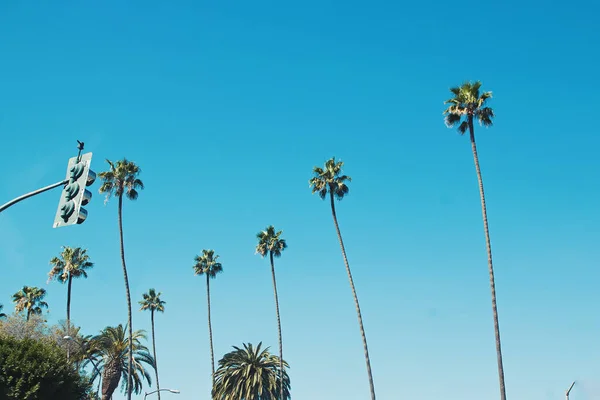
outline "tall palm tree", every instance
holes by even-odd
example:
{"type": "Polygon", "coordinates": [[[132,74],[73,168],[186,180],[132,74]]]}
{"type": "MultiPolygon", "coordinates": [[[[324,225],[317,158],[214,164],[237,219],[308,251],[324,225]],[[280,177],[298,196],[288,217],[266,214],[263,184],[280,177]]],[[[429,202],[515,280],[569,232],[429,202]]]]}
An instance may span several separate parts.
{"type": "MultiPolygon", "coordinates": [[[[89,256],[86,249],[79,248],[63,247],[63,250],[58,257],[53,257],[50,261],[52,268],[49,273],[49,277],[48,282],[56,280],[62,283],[67,283],[67,335],[70,335],[70,316],[71,294],[72,279],[82,277],[87,278],[87,270],[93,267],[93,263],[89,260],[89,256]]],[[[67,357],[69,360],[70,352],[70,345],[67,348],[67,357]]]]}
{"type": "MultiPolygon", "coordinates": [[[[274,226],[270,225],[265,230],[260,232],[257,234],[258,244],[256,248],[256,253],[260,254],[263,258],[268,254],[269,254],[274,292],[274,296],[276,308],[276,315],[278,327],[279,351],[279,356],[281,364],[279,372],[281,373],[280,380],[282,380],[284,371],[283,360],[283,355],[282,336],[280,315],[274,263],[274,257],[281,257],[281,253],[288,247],[285,239],[281,238],[282,231],[276,232],[274,226]]],[[[283,386],[280,386],[280,399],[283,400],[284,396],[283,390],[283,386]]]]}
{"type": "Polygon", "coordinates": [[[31,315],[41,315],[43,308],[48,308],[48,304],[43,300],[46,295],[46,290],[42,288],[25,286],[22,289],[13,295],[13,301],[15,304],[15,311],[18,313],[26,310],[26,318],[28,322],[31,315]]]}
{"type": "Polygon", "coordinates": [[[444,102],[450,106],[444,111],[446,125],[450,128],[458,125],[458,132],[463,136],[468,130],[470,139],[479,189],[487,253],[489,274],[496,345],[497,359],[501,400],[506,400],[504,373],[498,317],[494,274],[491,247],[483,182],[479,162],[475,138],[474,127],[475,118],[482,126],[489,127],[493,125],[494,112],[492,108],[486,106],[486,101],[492,97],[492,92],[486,92],[480,93],[481,83],[478,81],[474,83],[467,82],[459,87],[450,88],[453,97],[444,102]]]}
{"type": "MultiPolygon", "coordinates": [[[[141,306],[140,310],[150,310],[151,314],[152,338],[153,351],[153,355],[155,363],[155,368],[156,384],[157,390],[160,389],[157,362],[155,339],[155,335],[154,312],[164,312],[164,306],[166,302],[160,299],[161,292],[157,293],[154,288],[150,288],[148,292],[143,294],[143,300],[138,302],[141,306]]],[[[158,394],[159,400],[160,400],[160,390],[158,394]]]]}
{"type": "Polygon", "coordinates": [[[341,201],[350,190],[346,182],[351,182],[351,177],[342,174],[342,170],[344,163],[341,161],[336,161],[334,157],[326,161],[324,168],[316,166],[313,169],[314,176],[309,180],[309,184],[312,189],[312,193],[318,193],[322,200],[325,200],[329,194],[332,215],[334,223],[341,249],[355,304],[364,351],[370,388],[371,399],[375,400],[376,397],[366,336],[363,324],[359,302],[350,268],[348,261],[337,218],[335,207],[334,199],[341,201]]]}
{"type": "MultiPolygon", "coordinates": [[[[107,327],[98,335],[92,338],[89,344],[88,362],[91,357],[102,374],[102,400],[109,400],[118,386],[120,379],[124,380],[121,389],[127,387],[138,395],[142,390],[143,379],[151,385],[151,376],[143,364],[155,368],[155,360],[149,352],[147,347],[142,344],[142,340],[146,340],[145,332],[141,330],[133,332],[131,342],[126,336],[126,329],[120,324],[115,327],[107,327]],[[129,361],[133,357],[133,363],[129,361]],[[133,365],[133,369],[128,368],[133,365]]],[[[98,372],[94,369],[91,380],[95,380],[98,372]]]]}
{"type": "Polygon", "coordinates": [[[1,303],[0,305],[0,319],[6,318],[8,316],[5,313],[1,312],[4,306],[1,303]]]}
{"type": "Polygon", "coordinates": [[[214,250],[206,250],[202,250],[202,254],[195,257],[194,273],[199,276],[206,275],[207,294],[208,314],[208,323],[210,347],[211,359],[211,368],[212,373],[211,377],[213,386],[214,388],[215,377],[214,379],[215,371],[214,356],[213,341],[211,319],[210,285],[210,279],[214,279],[217,275],[223,271],[222,264],[216,260],[218,260],[219,256],[215,254],[214,250]]]}
{"type": "Polygon", "coordinates": [[[262,342],[256,348],[251,344],[243,344],[243,349],[233,346],[235,350],[226,354],[219,362],[219,367],[216,373],[216,380],[213,395],[213,400],[231,400],[235,399],[252,400],[276,400],[282,391],[284,396],[279,399],[288,400],[290,396],[290,379],[286,372],[282,373],[280,365],[284,365],[289,369],[289,365],[278,357],[269,353],[268,348],[261,351],[262,342]]]}
{"type": "MultiPolygon", "coordinates": [[[[98,192],[106,194],[106,201],[113,196],[118,198],[118,220],[120,239],[120,252],[123,270],[126,292],[128,311],[129,341],[129,345],[133,346],[132,310],[129,284],[124,249],[122,217],[123,197],[124,196],[131,200],[137,200],[140,190],[144,189],[144,184],[138,177],[141,172],[140,167],[133,162],[123,159],[114,163],[109,160],[106,160],[109,165],[109,170],[98,174],[103,182],[98,192]]],[[[132,392],[131,384],[133,356],[133,351],[130,346],[129,352],[128,375],[129,379],[127,382],[128,388],[127,392],[128,400],[131,400],[132,392]]]]}

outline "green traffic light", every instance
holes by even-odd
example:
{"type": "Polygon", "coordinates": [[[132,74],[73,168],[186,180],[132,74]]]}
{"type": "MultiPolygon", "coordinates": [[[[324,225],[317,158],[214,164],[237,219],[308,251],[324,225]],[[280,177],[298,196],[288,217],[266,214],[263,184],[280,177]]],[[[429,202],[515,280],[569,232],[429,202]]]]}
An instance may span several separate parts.
{"type": "Polygon", "coordinates": [[[75,205],[73,201],[67,201],[61,208],[61,217],[65,223],[67,222],[73,213],[75,208],[75,205]]]}
{"type": "Polygon", "coordinates": [[[75,182],[74,182],[67,185],[64,190],[65,190],[65,196],[68,201],[69,201],[75,198],[79,192],[79,184],[75,182]]]}
{"type": "Polygon", "coordinates": [[[83,173],[85,168],[84,164],[80,162],[80,163],[75,164],[70,170],[70,178],[71,182],[73,182],[79,179],[83,173]]]}

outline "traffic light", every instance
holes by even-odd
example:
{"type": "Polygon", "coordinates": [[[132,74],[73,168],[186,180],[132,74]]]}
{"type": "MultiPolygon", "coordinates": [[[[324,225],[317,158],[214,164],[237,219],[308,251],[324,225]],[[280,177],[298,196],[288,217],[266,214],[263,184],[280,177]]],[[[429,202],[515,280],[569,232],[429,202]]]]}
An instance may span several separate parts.
{"type": "Polygon", "coordinates": [[[75,224],[80,224],[84,222],[87,216],[87,211],[82,207],[88,204],[93,194],[85,188],[91,185],[95,182],[96,175],[90,168],[92,156],[91,152],[80,156],[71,158],[68,163],[66,178],[68,182],[63,189],[54,221],[54,228],[75,224]]]}

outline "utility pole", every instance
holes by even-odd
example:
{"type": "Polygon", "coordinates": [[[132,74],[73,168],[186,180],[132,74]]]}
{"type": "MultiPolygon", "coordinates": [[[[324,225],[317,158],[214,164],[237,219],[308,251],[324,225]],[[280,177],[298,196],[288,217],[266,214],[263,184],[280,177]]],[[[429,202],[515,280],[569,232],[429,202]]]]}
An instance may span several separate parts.
{"type": "Polygon", "coordinates": [[[569,396],[570,392],[573,387],[575,383],[575,381],[574,381],[566,392],[566,400],[569,400],[569,396]]]}

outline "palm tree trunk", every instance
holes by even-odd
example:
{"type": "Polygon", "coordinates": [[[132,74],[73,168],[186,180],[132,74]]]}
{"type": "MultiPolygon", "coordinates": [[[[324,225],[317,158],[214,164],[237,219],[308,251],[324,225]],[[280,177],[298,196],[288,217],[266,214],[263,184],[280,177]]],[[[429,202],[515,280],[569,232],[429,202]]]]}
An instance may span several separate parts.
{"type": "Polygon", "coordinates": [[[122,210],[123,200],[122,193],[119,197],[118,212],[118,216],[120,239],[120,251],[123,270],[126,291],[128,311],[129,340],[128,347],[128,363],[127,368],[128,372],[127,377],[127,399],[131,400],[132,394],[132,380],[133,348],[132,321],[132,312],[130,291],[127,271],[125,259],[123,234],[122,217],[122,210]]]}
{"type": "Polygon", "coordinates": [[[212,381],[211,394],[214,387],[214,376],[215,372],[214,357],[213,340],[211,320],[211,313],[210,290],[210,278],[208,274],[206,274],[207,292],[208,316],[209,341],[210,343],[211,367],[212,372],[211,377],[212,381]]]}
{"type": "Polygon", "coordinates": [[[273,252],[270,252],[270,260],[272,275],[274,294],[276,309],[276,313],[278,328],[279,349],[280,365],[280,372],[279,370],[280,378],[280,400],[284,400],[284,382],[283,375],[284,371],[283,358],[283,354],[282,337],[280,315],[276,282],[276,281],[273,252]]]}
{"type": "Polygon", "coordinates": [[[31,308],[28,308],[27,310],[27,314],[26,321],[29,321],[31,312],[31,308]]]}
{"type": "Polygon", "coordinates": [[[470,134],[470,138],[479,187],[484,228],[488,261],[489,275],[491,292],[493,316],[495,336],[498,368],[499,379],[501,400],[506,400],[505,384],[501,344],[496,298],[495,284],[491,246],[488,223],[484,189],[475,140],[473,121],[472,115],[468,121],[470,134]]]}
{"type": "MultiPolygon", "coordinates": [[[[71,297],[72,275],[70,271],[68,274],[68,283],[67,304],[67,335],[70,336],[70,311],[71,297]]],[[[67,341],[67,362],[69,362],[70,357],[70,353],[71,341],[67,341]]]]}
{"type": "Polygon", "coordinates": [[[156,380],[158,399],[160,400],[160,392],[159,377],[157,363],[156,349],[155,340],[155,334],[154,315],[154,311],[155,310],[151,309],[151,316],[152,336],[153,352],[155,363],[155,370],[156,380]]]}
{"type": "Polygon", "coordinates": [[[376,400],[374,384],[372,374],[370,360],[366,336],[364,328],[358,299],[352,276],[346,254],[342,238],[337,219],[335,208],[333,193],[330,192],[330,196],[332,213],[333,218],[343,257],[351,288],[355,303],[361,335],[363,343],[364,351],[370,388],[371,400],[376,400]]]}
{"type": "Polygon", "coordinates": [[[110,400],[112,397],[112,395],[118,386],[122,372],[116,360],[108,363],[105,367],[102,376],[102,400],[110,400]]]}

